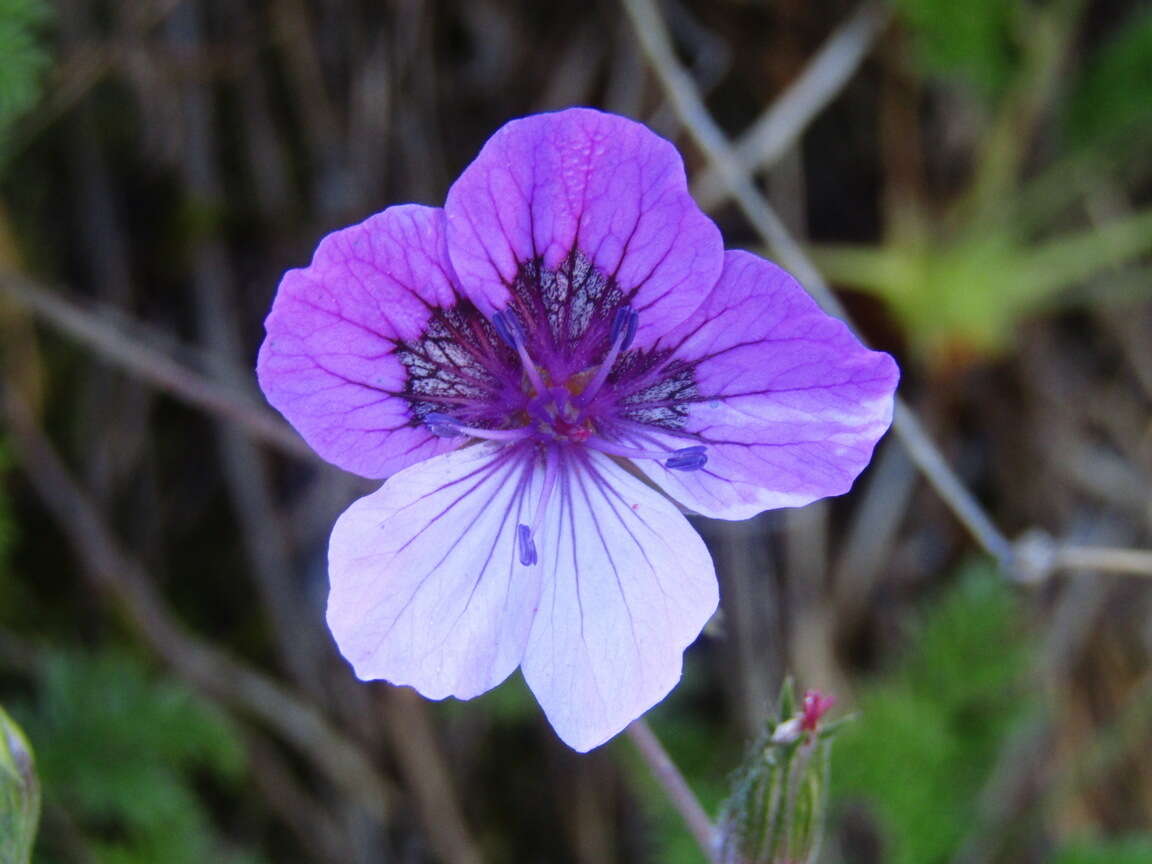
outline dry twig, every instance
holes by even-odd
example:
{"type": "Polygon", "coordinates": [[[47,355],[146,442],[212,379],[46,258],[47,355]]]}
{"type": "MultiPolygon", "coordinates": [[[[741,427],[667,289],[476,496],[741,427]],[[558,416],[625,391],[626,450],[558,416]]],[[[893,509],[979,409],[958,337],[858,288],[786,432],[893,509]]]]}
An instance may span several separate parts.
{"type": "Polygon", "coordinates": [[[7,416],[12,445],[27,478],[72,545],[93,585],[120,606],[146,643],[185,680],[213,698],[261,721],[293,746],[334,785],[371,812],[382,816],[388,812],[392,795],[389,784],[373,769],[371,758],[311,706],[263,674],[194,635],[172,617],[141,566],[122,550],[91,500],[69,472],[59,454],[37,426],[28,407],[13,385],[7,394],[7,416]]]}
{"type": "MultiPolygon", "coordinates": [[[[725,135],[708,111],[694,82],[675,57],[667,29],[653,0],[622,0],[643,49],[683,124],[728,187],[733,197],[753,226],[787,269],[793,273],[827,312],[851,324],[846,312],[812,262],[756,187],[739,161],[725,135]]],[[[982,548],[1008,570],[1012,564],[1012,543],[995,525],[979,503],[950,468],[913,413],[902,400],[897,399],[893,427],[914,461],[937,492],[982,548]]]]}

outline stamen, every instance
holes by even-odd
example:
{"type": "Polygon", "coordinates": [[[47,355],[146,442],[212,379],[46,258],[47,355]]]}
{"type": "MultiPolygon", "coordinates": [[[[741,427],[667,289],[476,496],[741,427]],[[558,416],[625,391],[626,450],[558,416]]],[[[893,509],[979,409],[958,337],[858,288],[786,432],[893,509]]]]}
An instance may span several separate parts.
{"type": "Polygon", "coordinates": [[[703,467],[708,461],[705,445],[696,445],[669,451],[646,450],[622,446],[598,437],[591,437],[584,443],[590,448],[612,455],[633,459],[649,459],[663,462],[664,466],[671,470],[692,471],[703,467]]]}
{"type": "Polygon", "coordinates": [[[594,377],[584,389],[581,395],[582,404],[588,405],[598,394],[611,371],[620,352],[630,345],[635,336],[638,325],[638,313],[631,307],[622,307],[617,310],[610,332],[611,345],[594,377]]]}
{"type": "Polygon", "coordinates": [[[705,446],[697,445],[676,450],[665,462],[665,467],[672,470],[691,471],[700,469],[707,463],[708,459],[705,446]]]}
{"type": "Polygon", "coordinates": [[[531,566],[537,563],[537,552],[534,541],[531,535],[531,529],[526,524],[519,524],[517,527],[517,533],[520,563],[525,566],[531,566]]]}
{"type": "Polygon", "coordinates": [[[447,438],[465,436],[489,440],[508,441],[518,440],[531,436],[532,430],[528,427],[522,427],[514,429],[489,429],[464,425],[461,421],[448,415],[437,412],[430,412],[424,416],[424,422],[429,431],[438,437],[447,438]]]}
{"type": "Polygon", "coordinates": [[[521,563],[525,566],[531,566],[537,562],[537,553],[533,535],[538,529],[542,521],[558,475],[558,458],[554,448],[549,448],[545,456],[545,473],[541,492],[531,526],[522,523],[517,526],[517,536],[521,563]]]}

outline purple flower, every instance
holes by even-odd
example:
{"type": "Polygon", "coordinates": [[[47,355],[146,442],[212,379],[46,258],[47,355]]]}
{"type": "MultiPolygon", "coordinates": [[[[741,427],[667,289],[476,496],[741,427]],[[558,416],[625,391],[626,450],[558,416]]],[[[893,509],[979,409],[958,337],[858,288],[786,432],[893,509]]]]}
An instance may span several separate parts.
{"type": "Polygon", "coordinates": [[[581,752],[600,745],[665,696],[680,677],[682,654],[717,607],[717,584],[709,553],[676,505],[716,519],[744,519],[770,508],[798,506],[848,490],[890,421],[897,369],[889,356],[864,349],[843,324],[823,314],[794,280],[771,263],[744,252],[724,251],[718,230],[688,197],[682,161],[672,145],[633,121],[586,108],[513,120],[496,133],[451,188],[444,208],[398,205],[323,239],[309,267],[286,272],[267,323],[257,371],[265,394],[321,456],[352,473],[389,480],[378,491],[354,503],[337,521],[330,543],[328,626],[359,677],[412,686],[429,698],[471,698],[494,687],[519,666],[560,738],[581,752]]]}

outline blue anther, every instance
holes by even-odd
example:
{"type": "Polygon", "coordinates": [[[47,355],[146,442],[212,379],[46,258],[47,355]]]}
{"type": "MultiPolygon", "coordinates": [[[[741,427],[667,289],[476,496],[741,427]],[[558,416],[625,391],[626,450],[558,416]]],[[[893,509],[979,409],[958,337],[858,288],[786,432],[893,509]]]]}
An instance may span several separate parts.
{"type": "Polygon", "coordinates": [[[537,553],[535,544],[531,534],[531,529],[526,524],[519,524],[517,528],[517,535],[519,551],[519,558],[522,565],[527,566],[531,566],[537,563],[537,553]]]}
{"type": "Polygon", "coordinates": [[[525,340],[524,330],[514,311],[507,309],[494,314],[492,318],[492,324],[498,335],[506,344],[514,350],[518,350],[525,340]]]}
{"type": "Polygon", "coordinates": [[[424,416],[424,422],[429,431],[437,437],[446,438],[457,437],[464,434],[460,429],[461,422],[447,415],[437,412],[430,412],[424,416]]]}
{"type": "Polygon", "coordinates": [[[614,342],[623,334],[619,351],[626,350],[631,344],[635,337],[638,326],[638,312],[630,306],[617,308],[610,332],[610,342],[614,342]]]}
{"type": "Polygon", "coordinates": [[[665,462],[665,467],[672,470],[691,471],[700,469],[707,463],[708,459],[705,446],[697,445],[676,450],[668,458],[665,462]]]}

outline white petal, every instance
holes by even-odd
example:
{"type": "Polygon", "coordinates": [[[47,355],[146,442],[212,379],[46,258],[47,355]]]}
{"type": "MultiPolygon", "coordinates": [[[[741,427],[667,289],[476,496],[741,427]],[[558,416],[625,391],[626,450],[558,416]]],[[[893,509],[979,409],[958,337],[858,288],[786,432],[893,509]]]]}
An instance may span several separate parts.
{"type": "Polygon", "coordinates": [[[329,548],[330,593],[327,618],[340,649],[362,679],[381,679],[412,686],[429,698],[471,698],[503,681],[520,662],[539,595],[539,568],[520,565],[516,544],[516,526],[533,508],[540,489],[527,455],[482,444],[440,455],[395,474],[380,490],[354,503],[336,522],[329,548]]]}
{"type": "Polygon", "coordinates": [[[542,594],[522,665],[526,679],[560,738],[581,753],[603,743],[663,698],[680,678],[683,653],[716,609],[718,598],[714,568],[704,543],[672,503],[600,453],[590,452],[586,463],[563,471],[536,541],[542,575],[542,594]]]}

